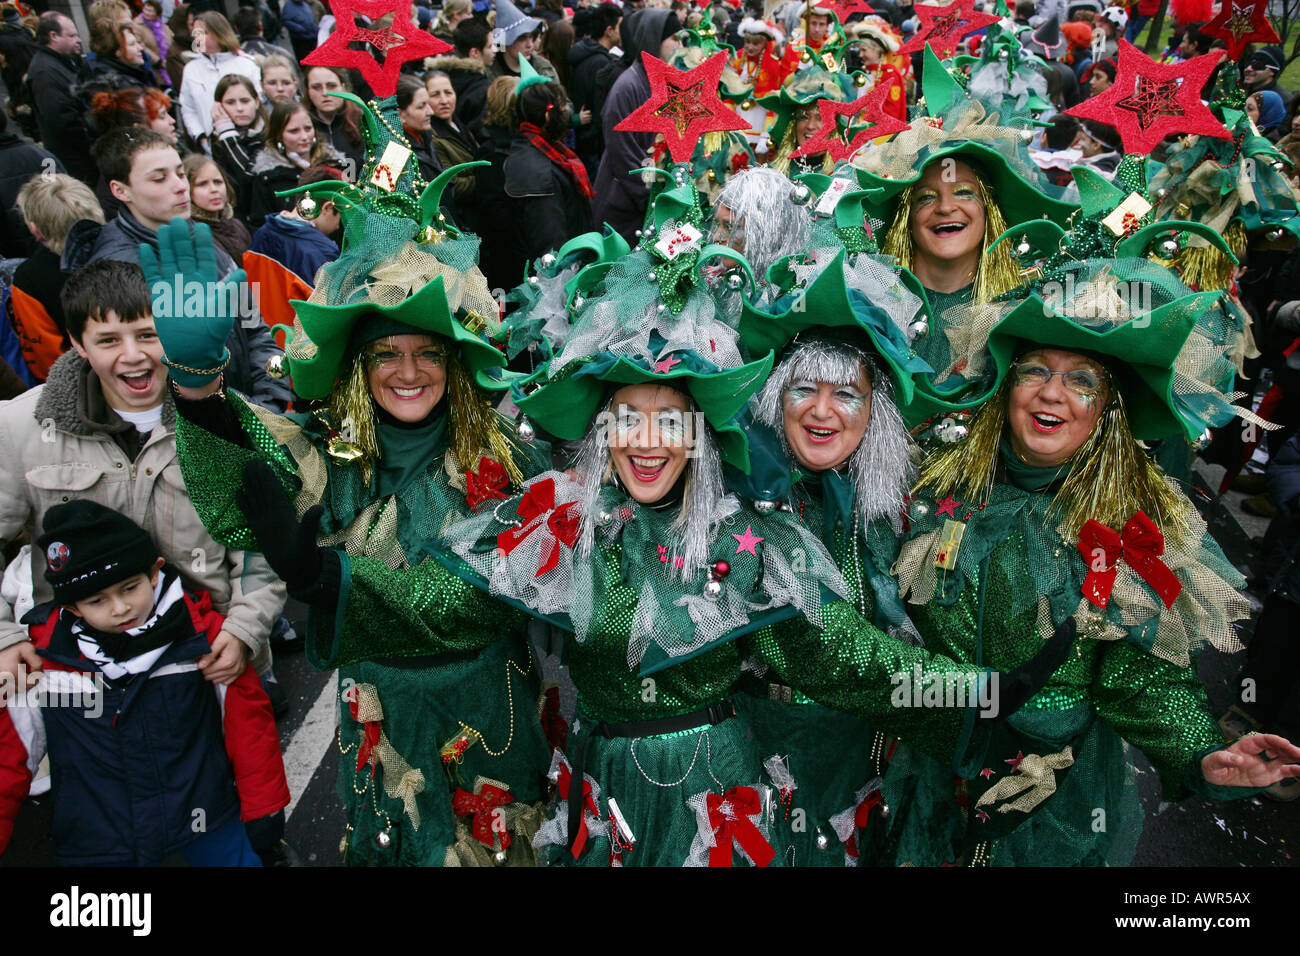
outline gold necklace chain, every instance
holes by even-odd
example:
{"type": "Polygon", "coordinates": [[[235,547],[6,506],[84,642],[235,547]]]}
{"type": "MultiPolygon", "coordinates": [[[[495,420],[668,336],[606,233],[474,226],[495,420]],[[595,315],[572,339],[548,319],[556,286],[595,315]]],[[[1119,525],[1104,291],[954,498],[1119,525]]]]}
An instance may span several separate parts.
{"type": "Polygon", "coordinates": [[[513,687],[510,677],[510,669],[514,668],[524,679],[531,675],[532,667],[532,660],[529,654],[527,671],[521,667],[513,660],[506,662],[506,681],[509,709],[509,730],[507,742],[499,751],[494,751],[488,746],[482,733],[464,722],[458,720],[459,724],[464,731],[476,736],[488,755],[495,758],[503,756],[511,747],[515,730],[515,712],[513,702],[513,687]]]}

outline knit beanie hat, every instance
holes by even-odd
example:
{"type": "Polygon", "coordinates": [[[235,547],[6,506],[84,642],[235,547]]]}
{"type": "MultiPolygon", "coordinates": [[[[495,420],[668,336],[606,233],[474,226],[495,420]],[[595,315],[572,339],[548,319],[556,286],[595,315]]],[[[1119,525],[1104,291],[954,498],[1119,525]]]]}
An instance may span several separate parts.
{"type": "Polygon", "coordinates": [[[70,605],[136,574],[147,572],[159,556],[159,551],[147,533],[127,517],[92,501],[76,500],[50,508],[43,518],[44,533],[36,540],[46,557],[45,577],[52,587],[55,601],[61,605],[70,605]]]}

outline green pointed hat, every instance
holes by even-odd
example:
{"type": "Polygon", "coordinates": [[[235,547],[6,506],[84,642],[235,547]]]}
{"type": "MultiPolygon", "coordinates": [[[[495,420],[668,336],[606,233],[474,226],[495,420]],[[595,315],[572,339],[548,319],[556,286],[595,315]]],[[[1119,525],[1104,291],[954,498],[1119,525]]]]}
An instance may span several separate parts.
{"type": "Polygon", "coordinates": [[[443,277],[439,276],[396,304],[387,306],[365,299],[342,305],[331,305],[310,301],[293,301],[298,327],[288,342],[286,353],[295,392],[304,399],[328,398],[342,373],[354,347],[358,322],[365,317],[390,329],[413,332],[426,332],[446,340],[465,367],[483,381],[484,374],[502,364],[502,354],[453,318],[449,310],[443,277]]]}
{"type": "Polygon", "coordinates": [[[688,394],[718,436],[722,459],[743,471],[749,472],[747,435],[734,419],[766,380],[773,363],[773,355],[734,369],[719,369],[691,351],[667,353],[653,366],[639,360],[604,352],[568,366],[557,378],[546,380],[544,369],[519,387],[515,400],[522,413],[553,435],[563,440],[579,440],[587,433],[611,389],[620,385],[649,384],[667,386],[688,394]]]}
{"type": "Polygon", "coordinates": [[[1221,292],[1187,293],[1142,315],[1121,320],[1082,319],[1068,315],[1069,308],[1055,308],[1036,293],[1016,308],[990,332],[988,348],[997,367],[997,385],[1001,384],[1013,360],[1031,347],[1048,347],[1101,357],[1122,395],[1133,436],[1140,440],[1154,440],[1181,433],[1194,440],[1205,428],[1207,423],[1185,407],[1175,391],[1176,364],[1196,325],[1199,315],[1213,308],[1221,297],[1221,292]]]}
{"type": "MultiPolygon", "coordinates": [[[[816,328],[855,341],[882,360],[893,382],[897,404],[902,409],[912,403],[914,390],[913,377],[932,372],[928,364],[914,353],[904,330],[880,304],[886,300],[900,301],[914,290],[896,269],[887,269],[895,283],[893,288],[873,289],[870,296],[858,289],[849,287],[844,276],[846,252],[842,248],[804,289],[783,296],[765,310],[745,301],[739,324],[740,342],[751,356],[782,350],[802,333],[816,328]]],[[[794,284],[793,279],[783,274],[792,272],[791,259],[776,263],[769,272],[769,278],[784,288],[794,284]]]]}
{"type": "Polygon", "coordinates": [[[815,64],[793,74],[776,91],[758,98],[757,102],[775,115],[769,133],[773,150],[780,148],[791,125],[801,109],[822,99],[831,99],[837,102],[845,102],[849,98],[842,81],[837,75],[827,71],[819,64],[815,64]]]}
{"type": "Polygon", "coordinates": [[[549,82],[550,78],[538,73],[531,64],[526,57],[520,56],[519,61],[520,78],[515,88],[515,96],[519,95],[527,88],[531,86],[549,82]]]}
{"type": "Polygon", "coordinates": [[[1064,190],[1050,183],[1030,156],[1022,129],[989,123],[984,107],[970,98],[927,45],[925,52],[925,115],[913,120],[911,128],[884,144],[862,152],[855,161],[860,185],[871,194],[866,206],[870,217],[888,225],[893,221],[899,199],[906,190],[920,179],[927,165],[949,158],[970,163],[987,180],[1008,223],[1015,223],[1044,217],[1065,225],[1076,206],[1063,198],[1064,190]]]}

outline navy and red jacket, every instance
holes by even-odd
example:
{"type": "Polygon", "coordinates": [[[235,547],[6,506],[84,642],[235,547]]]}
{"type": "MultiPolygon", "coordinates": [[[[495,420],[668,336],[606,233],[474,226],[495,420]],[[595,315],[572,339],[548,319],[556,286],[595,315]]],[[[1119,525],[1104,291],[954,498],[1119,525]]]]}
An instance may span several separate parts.
{"type": "MultiPolygon", "coordinates": [[[[288,806],[289,795],[272,707],[255,671],[249,667],[228,687],[206,681],[195,660],[208,652],[224,621],[205,592],[183,596],[193,627],[188,636],[172,642],[146,671],[110,681],[79,649],[72,616],[55,609],[29,630],[45,665],[41,684],[0,709],[0,855],[7,848],[17,813],[29,790],[34,770],[47,749],[50,756],[56,864],[88,866],[152,865],[238,816],[246,822],[270,815],[288,806]]],[[[45,610],[39,608],[28,614],[27,622],[45,610]]]]}

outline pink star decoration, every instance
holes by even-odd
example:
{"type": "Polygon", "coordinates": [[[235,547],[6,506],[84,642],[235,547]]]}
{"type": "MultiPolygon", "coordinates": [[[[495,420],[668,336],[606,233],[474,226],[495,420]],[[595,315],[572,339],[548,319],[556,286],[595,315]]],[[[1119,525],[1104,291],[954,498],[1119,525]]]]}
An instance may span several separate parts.
{"type": "Polygon", "coordinates": [[[752,526],[747,525],[746,531],[742,534],[732,534],[738,543],[736,554],[747,552],[757,557],[755,548],[757,544],[765,540],[763,537],[755,536],[752,531],[752,526]]]}
{"type": "Polygon", "coordinates": [[[936,516],[946,514],[955,519],[955,508],[962,503],[949,495],[944,499],[936,502],[938,506],[936,510],[936,516]]]}
{"type": "Polygon", "coordinates": [[[1120,38],[1116,81],[1105,91],[1066,111],[1070,115],[1114,125],[1119,132],[1126,152],[1147,155],[1168,135],[1194,134],[1229,140],[1231,134],[1201,101],[1200,94],[1219,61],[1221,53],[1206,54],[1178,64],[1158,64],[1129,42],[1120,38]]]}
{"type": "Polygon", "coordinates": [[[1011,759],[1005,760],[1004,762],[1011,766],[1013,773],[1018,771],[1018,768],[1021,762],[1024,758],[1023,751],[1018,751],[1016,757],[1011,759]]]}
{"type": "Polygon", "coordinates": [[[662,374],[670,372],[676,364],[680,364],[681,360],[669,356],[656,362],[653,372],[662,374]]]}
{"type": "Polygon", "coordinates": [[[402,63],[452,51],[452,47],[415,26],[410,19],[411,5],[403,0],[332,0],[331,9],[336,18],[336,28],[326,41],[301,61],[306,66],[334,66],[358,69],[378,99],[394,95],[402,63]],[[379,30],[359,26],[355,21],[358,15],[374,21],[391,14],[393,18],[392,25],[379,30]],[[349,44],[360,41],[369,44],[384,53],[382,66],[367,50],[350,49],[349,44]]]}
{"type": "Polygon", "coordinates": [[[990,768],[985,768],[981,770],[979,775],[987,780],[993,775],[994,771],[990,768]]]}

